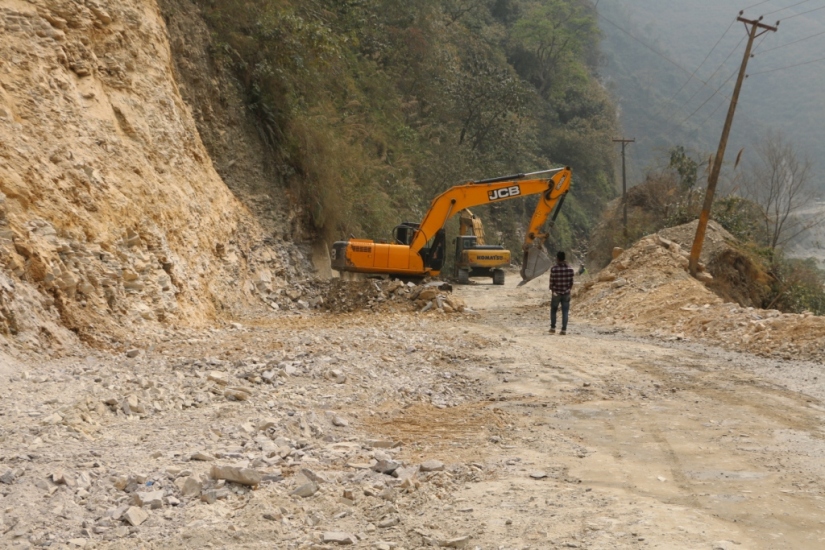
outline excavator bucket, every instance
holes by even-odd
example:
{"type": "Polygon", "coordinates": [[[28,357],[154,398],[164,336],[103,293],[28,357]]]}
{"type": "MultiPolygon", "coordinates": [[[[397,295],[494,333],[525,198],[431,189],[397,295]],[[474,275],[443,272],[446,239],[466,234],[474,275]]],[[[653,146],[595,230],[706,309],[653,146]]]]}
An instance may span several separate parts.
{"type": "Polygon", "coordinates": [[[521,272],[522,280],[518,286],[523,285],[532,280],[540,276],[552,267],[552,260],[540,246],[529,246],[525,252],[521,272]]]}

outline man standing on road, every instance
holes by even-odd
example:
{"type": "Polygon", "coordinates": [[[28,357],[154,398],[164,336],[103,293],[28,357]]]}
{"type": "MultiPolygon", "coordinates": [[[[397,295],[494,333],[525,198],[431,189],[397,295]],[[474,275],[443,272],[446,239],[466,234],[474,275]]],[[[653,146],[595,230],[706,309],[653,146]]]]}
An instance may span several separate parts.
{"type": "Polygon", "coordinates": [[[557,312],[560,305],[562,312],[562,327],[559,335],[565,335],[567,327],[570,301],[570,293],[573,285],[574,269],[565,262],[565,254],[562,250],[557,253],[557,261],[550,271],[550,282],[549,287],[552,292],[551,307],[551,327],[549,331],[551,334],[556,332],[556,328],[557,312]]]}

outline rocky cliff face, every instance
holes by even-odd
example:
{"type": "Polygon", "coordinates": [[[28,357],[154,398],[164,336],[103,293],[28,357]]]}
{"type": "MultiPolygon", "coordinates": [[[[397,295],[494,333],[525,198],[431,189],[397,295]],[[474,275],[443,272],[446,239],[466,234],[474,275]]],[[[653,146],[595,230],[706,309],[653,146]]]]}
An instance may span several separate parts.
{"type": "Polygon", "coordinates": [[[90,341],[121,336],[143,324],[157,322],[206,323],[226,309],[239,309],[264,297],[276,303],[287,278],[300,276],[301,254],[283,243],[276,246],[248,209],[235,198],[216,171],[175,81],[166,28],[155,0],[1,0],[0,5],[0,287],[0,332],[38,350],[70,345],[78,335],[90,341]]]}

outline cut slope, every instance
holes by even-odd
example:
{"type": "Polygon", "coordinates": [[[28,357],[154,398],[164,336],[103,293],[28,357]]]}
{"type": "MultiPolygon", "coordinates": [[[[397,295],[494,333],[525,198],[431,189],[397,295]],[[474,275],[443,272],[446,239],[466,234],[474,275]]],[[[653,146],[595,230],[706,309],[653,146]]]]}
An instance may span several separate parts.
{"type": "Polygon", "coordinates": [[[246,209],[234,198],[215,171],[175,83],[164,23],[154,0],[103,1],[39,0],[25,2],[13,0],[0,7],[0,264],[19,286],[0,295],[0,312],[22,302],[24,286],[38,293],[41,304],[28,299],[24,321],[4,331],[21,339],[26,332],[33,348],[60,347],[73,339],[60,325],[93,341],[103,333],[126,336],[125,330],[152,320],[203,323],[223,311],[250,303],[254,293],[268,294],[276,285],[283,255],[262,245],[263,234],[246,209]]]}

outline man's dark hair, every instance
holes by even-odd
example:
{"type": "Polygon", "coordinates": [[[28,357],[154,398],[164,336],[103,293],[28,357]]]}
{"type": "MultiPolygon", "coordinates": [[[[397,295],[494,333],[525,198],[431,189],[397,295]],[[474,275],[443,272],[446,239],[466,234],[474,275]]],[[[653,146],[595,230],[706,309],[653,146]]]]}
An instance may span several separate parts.
{"type": "Polygon", "coordinates": [[[557,254],[557,260],[560,261],[565,261],[566,256],[565,255],[564,251],[558,251],[557,254]]]}

